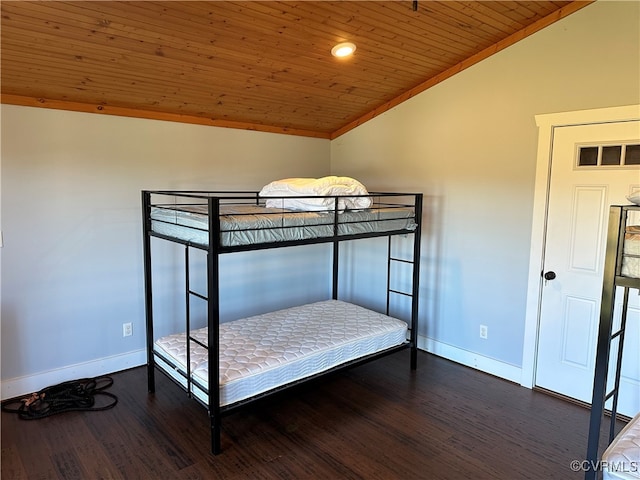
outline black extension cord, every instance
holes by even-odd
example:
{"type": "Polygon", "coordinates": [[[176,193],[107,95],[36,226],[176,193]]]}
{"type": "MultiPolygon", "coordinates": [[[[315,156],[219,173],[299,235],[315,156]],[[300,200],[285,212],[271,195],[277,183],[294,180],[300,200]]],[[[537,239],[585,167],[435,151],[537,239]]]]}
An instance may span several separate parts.
{"type": "Polygon", "coordinates": [[[114,407],[118,401],[116,396],[104,390],[114,384],[111,377],[103,376],[69,381],[48,387],[38,392],[34,392],[28,397],[20,399],[13,399],[2,403],[2,411],[18,414],[19,418],[29,420],[47,417],[59,413],[71,411],[103,411],[114,407]],[[95,396],[104,396],[109,398],[106,404],[96,406],[95,396]]]}

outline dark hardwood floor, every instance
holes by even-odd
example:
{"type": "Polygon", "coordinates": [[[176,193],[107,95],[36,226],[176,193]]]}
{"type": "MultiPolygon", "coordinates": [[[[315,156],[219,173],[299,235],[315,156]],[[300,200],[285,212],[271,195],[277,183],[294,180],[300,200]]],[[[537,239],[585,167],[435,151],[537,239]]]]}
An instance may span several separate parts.
{"type": "Polygon", "coordinates": [[[580,479],[585,474],[571,471],[570,461],[585,458],[589,412],[583,407],[522,387],[421,352],[417,372],[410,372],[408,352],[404,351],[322,379],[251,406],[223,418],[223,454],[211,456],[208,417],[204,408],[161,374],[157,373],[157,392],[150,396],[146,390],[146,371],[143,367],[113,374],[114,384],[109,390],[120,398],[117,407],[103,412],[71,412],[28,422],[3,411],[1,419],[1,476],[3,480],[36,479],[455,479],[580,479]]]}

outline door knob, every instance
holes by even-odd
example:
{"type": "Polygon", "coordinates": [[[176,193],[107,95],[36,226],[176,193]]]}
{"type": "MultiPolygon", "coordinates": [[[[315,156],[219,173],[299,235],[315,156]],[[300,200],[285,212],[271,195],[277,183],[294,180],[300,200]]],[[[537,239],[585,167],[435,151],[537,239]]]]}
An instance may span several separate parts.
{"type": "Polygon", "coordinates": [[[552,271],[545,272],[543,276],[545,280],[554,280],[556,277],[556,273],[552,271]]]}

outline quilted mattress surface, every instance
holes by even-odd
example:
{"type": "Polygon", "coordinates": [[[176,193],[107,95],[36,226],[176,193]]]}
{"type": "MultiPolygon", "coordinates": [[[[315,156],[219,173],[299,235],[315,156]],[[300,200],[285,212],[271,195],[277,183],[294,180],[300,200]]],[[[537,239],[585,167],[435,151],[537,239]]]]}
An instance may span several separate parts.
{"type": "Polygon", "coordinates": [[[602,458],[603,464],[603,480],[627,480],[631,479],[635,480],[640,479],[640,413],[630,421],[616,437],[605,451],[602,458]]]}
{"type": "MultiPolygon", "coordinates": [[[[328,300],[220,324],[220,385],[221,405],[230,404],[314,374],[319,373],[346,362],[402,344],[406,341],[407,324],[400,320],[340,300],[328,300]]],[[[174,366],[186,371],[186,341],[184,332],[160,338],[155,343],[155,351],[172,362],[174,366]]],[[[208,381],[208,351],[191,340],[191,374],[206,390],[208,381]]],[[[203,343],[207,344],[207,327],[192,332],[192,336],[203,343]]]]}

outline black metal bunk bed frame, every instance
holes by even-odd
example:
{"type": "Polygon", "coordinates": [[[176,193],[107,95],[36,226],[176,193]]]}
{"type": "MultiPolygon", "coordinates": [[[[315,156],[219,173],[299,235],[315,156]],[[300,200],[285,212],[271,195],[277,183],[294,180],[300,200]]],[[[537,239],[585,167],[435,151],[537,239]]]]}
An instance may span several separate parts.
{"type": "Polygon", "coordinates": [[[585,471],[585,480],[595,480],[601,467],[599,460],[599,443],[603,416],[605,411],[605,403],[612,398],[612,403],[608,443],[612,442],[616,434],[616,421],[623,350],[626,327],[629,293],[630,289],[640,289],[640,278],[633,278],[622,276],[623,247],[629,212],[640,211],[640,206],[631,205],[619,206],[610,206],[604,269],[594,380],[585,471]],[[620,328],[613,332],[614,309],[617,287],[623,287],[623,299],[620,328]],[[617,339],[618,345],[613,384],[611,389],[607,391],[607,382],[612,342],[617,339]]]}
{"type": "Polygon", "coordinates": [[[235,201],[260,203],[258,192],[198,191],[178,191],[142,190],[143,240],[148,389],[149,393],[155,392],[155,372],[156,364],[154,348],[153,305],[151,238],[155,237],[182,244],[184,248],[186,288],[185,302],[187,342],[187,372],[181,372],[187,383],[186,387],[179,384],[193,398],[203,403],[192,392],[191,386],[192,378],[190,368],[190,341],[198,342],[190,334],[189,298],[192,294],[207,302],[208,345],[201,345],[211,352],[210,346],[216,346],[214,355],[208,355],[208,390],[208,401],[205,405],[209,412],[211,435],[211,452],[216,455],[221,453],[221,416],[230,413],[247,404],[329,373],[354,366],[410,347],[410,368],[414,371],[417,367],[418,302],[419,294],[419,278],[423,193],[400,193],[370,192],[369,197],[390,200],[395,197],[413,198],[412,205],[384,204],[394,206],[411,206],[414,210],[415,229],[410,229],[352,234],[339,234],[338,197],[330,197],[334,203],[333,235],[319,238],[312,238],[231,246],[222,246],[221,241],[220,210],[222,202],[235,201]],[[219,295],[220,277],[219,254],[323,243],[332,243],[332,299],[338,299],[339,244],[344,241],[374,237],[388,237],[387,262],[387,285],[386,314],[389,314],[391,293],[411,297],[411,309],[408,341],[400,345],[344,363],[323,372],[295,381],[261,394],[228,405],[220,406],[219,371],[219,338],[220,306],[219,295]],[[206,202],[208,215],[208,245],[203,245],[152,231],[151,213],[152,195],[176,196],[206,202]],[[189,288],[189,248],[199,249],[206,252],[207,293],[203,296],[189,288]],[[391,289],[391,268],[392,262],[411,263],[411,293],[391,289]],[[396,235],[414,235],[411,260],[392,256],[392,238],[396,235]],[[219,388],[211,388],[215,384],[219,388]]]}

